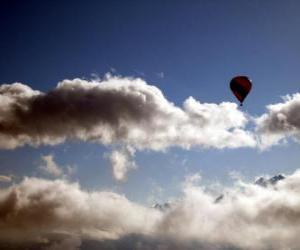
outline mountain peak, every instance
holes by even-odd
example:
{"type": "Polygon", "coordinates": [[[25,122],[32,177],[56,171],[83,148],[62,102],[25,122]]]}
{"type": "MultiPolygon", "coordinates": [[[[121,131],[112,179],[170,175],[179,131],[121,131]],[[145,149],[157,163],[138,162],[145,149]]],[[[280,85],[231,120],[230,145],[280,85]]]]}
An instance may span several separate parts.
{"type": "Polygon", "coordinates": [[[269,185],[276,185],[278,181],[280,181],[286,178],[283,175],[279,174],[277,175],[276,175],[268,179],[263,177],[259,177],[255,182],[255,184],[263,187],[267,187],[269,185]]]}

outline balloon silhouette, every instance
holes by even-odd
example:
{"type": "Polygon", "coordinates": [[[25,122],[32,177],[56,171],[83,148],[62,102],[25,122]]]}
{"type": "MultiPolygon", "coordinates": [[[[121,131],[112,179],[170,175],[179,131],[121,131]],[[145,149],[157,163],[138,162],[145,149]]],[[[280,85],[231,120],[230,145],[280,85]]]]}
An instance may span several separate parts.
{"type": "Polygon", "coordinates": [[[235,76],[230,82],[230,88],[231,90],[235,96],[240,102],[240,106],[242,106],[244,100],[250,91],[252,87],[252,84],[250,80],[247,76],[235,76]]]}

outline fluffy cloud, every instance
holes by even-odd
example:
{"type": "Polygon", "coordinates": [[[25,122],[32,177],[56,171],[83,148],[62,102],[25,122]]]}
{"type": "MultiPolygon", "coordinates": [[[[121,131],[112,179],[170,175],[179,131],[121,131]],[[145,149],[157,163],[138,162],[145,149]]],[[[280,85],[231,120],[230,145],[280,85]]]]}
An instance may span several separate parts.
{"type": "Polygon", "coordinates": [[[136,169],[137,167],[136,163],[133,161],[132,157],[134,157],[134,153],[135,153],[134,149],[129,147],[127,147],[120,150],[113,150],[109,156],[109,159],[112,167],[113,173],[114,178],[119,181],[125,181],[126,179],[126,175],[129,170],[136,169]]]}
{"type": "Polygon", "coordinates": [[[201,103],[190,96],[184,103],[182,107],[177,107],[166,99],[161,91],[157,87],[147,84],[143,79],[109,76],[101,80],[87,81],[82,79],[66,80],[58,83],[57,87],[47,93],[32,90],[29,86],[19,83],[0,85],[0,148],[15,148],[25,144],[36,145],[48,144],[52,145],[64,142],[66,140],[78,140],[98,142],[106,145],[111,144],[118,144],[129,145],[138,149],[162,150],[171,146],[176,146],[187,148],[194,146],[219,148],[254,147],[256,142],[252,134],[245,129],[248,119],[245,114],[239,111],[236,104],[227,102],[217,104],[201,103]]]}
{"type": "Polygon", "coordinates": [[[40,244],[48,245],[50,236],[60,235],[63,240],[50,246],[54,249],[61,245],[74,245],[77,249],[83,240],[101,240],[104,247],[106,241],[111,242],[106,246],[112,246],[112,242],[122,242],[123,246],[130,241],[136,244],[129,249],[142,249],[145,243],[149,249],[183,249],[189,245],[189,249],[227,249],[231,247],[235,249],[298,249],[300,244],[299,236],[300,230],[299,222],[300,214],[300,172],[298,171],[273,185],[265,187],[253,184],[239,182],[232,188],[227,188],[223,198],[217,202],[215,196],[205,191],[205,187],[195,184],[200,180],[199,176],[192,176],[186,179],[183,191],[183,196],[171,205],[169,209],[163,211],[145,207],[130,201],[123,196],[112,192],[88,192],[81,189],[78,184],[70,183],[64,180],[56,180],[52,181],[34,178],[26,178],[19,184],[0,190],[0,243],[5,242],[20,242],[36,241],[40,244]]]}
{"type": "Polygon", "coordinates": [[[271,105],[267,106],[268,112],[260,117],[256,120],[257,124],[257,129],[260,136],[262,149],[268,147],[274,144],[278,144],[282,140],[291,137],[298,141],[300,140],[300,93],[297,93],[291,96],[286,96],[283,98],[284,102],[271,105]]]}
{"type": "Polygon", "coordinates": [[[63,170],[57,164],[54,160],[54,156],[50,154],[51,155],[43,155],[41,158],[41,159],[43,162],[43,163],[40,167],[40,169],[46,173],[51,175],[55,177],[58,177],[63,175],[63,170]]]}
{"type": "Polygon", "coordinates": [[[64,234],[97,239],[114,239],[134,232],[149,233],[153,230],[153,225],[159,217],[159,213],[155,210],[149,209],[129,201],[123,196],[112,192],[88,192],[81,190],[78,184],[74,183],[70,183],[64,180],[48,180],[33,178],[26,178],[19,184],[6,189],[2,189],[0,193],[0,237],[2,240],[25,241],[40,241],[45,239],[48,234],[64,234]]]}
{"type": "Polygon", "coordinates": [[[194,146],[220,148],[255,147],[259,145],[263,149],[278,143],[286,138],[291,137],[298,141],[300,137],[300,93],[284,97],[284,102],[267,106],[268,111],[255,120],[256,124],[256,132],[245,129],[250,119],[247,115],[239,110],[237,104],[225,102],[219,104],[207,103],[202,103],[190,97],[185,100],[182,106],[176,106],[165,98],[163,94],[157,87],[147,84],[143,79],[107,75],[104,79],[93,80],[89,81],[81,79],[63,80],[52,90],[46,93],[31,89],[29,86],[19,83],[0,85],[0,149],[12,149],[27,144],[35,146],[46,144],[53,145],[69,140],[79,140],[95,142],[107,145],[115,144],[128,145],[137,149],[163,150],[169,147],[176,146],[187,149],[194,146]]]}

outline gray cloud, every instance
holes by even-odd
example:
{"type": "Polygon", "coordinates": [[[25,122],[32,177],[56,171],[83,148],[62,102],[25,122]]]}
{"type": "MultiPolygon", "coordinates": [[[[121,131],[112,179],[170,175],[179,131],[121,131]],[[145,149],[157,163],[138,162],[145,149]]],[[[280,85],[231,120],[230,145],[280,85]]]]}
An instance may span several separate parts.
{"type": "Polygon", "coordinates": [[[264,148],[278,143],[282,140],[286,138],[291,137],[299,141],[300,139],[300,93],[296,93],[295,95],[289,96],[284,97],[284,102],[271,105],[267,105],[268,112],[260,117],[256,120],[257,124],[257,130],[261,140],[261,146],[264,148]]]}
{"type": "Polygon", "coordinates": [[[2,175],[0,175],[0,182],[7,182],[7,183],[12,181],[12,176],[2,175]]]}
{"type": "Polygon", "coordinates": [[[36,91],[21,83],[0,85],[0,148],[14,148],[27,144],[35,146],[45,144],[53,145],[69,140],[76,140],[91,141],[106,144],[121,144],[130,145],[138,149],[145,149],[162,150],[171,146],[176,146],[187,148],[194,146],[220,148],[253,147],[257,144],[252,134],[244,129],[248,121],[247,117],[238,109],[236,104],[226,102],[219,104],[200,103],[190,96],[185,102],[182,107],[178,107],[167,100],[159,89],[154,86],[147,84],[143,79],[108,76],[102,80],[87,81],[82,79],[66,80],[59,83],[56,88],[46,93],[36,91]]]}
{"type": "Polygon", "coordinates": [[[20,183],[0,190],[0,242],[15,242],[13,244],[28,242],[47,243],[48,235],[65,235],[64,240],[51,245],[51,247],[74,243],[76,247],[80,247],[81,241],[92,240],[106,242],[109,247],[108,241],[123,242],[136,234],[143,241],[135,241],[135,249],[140,249],[145,244],[152,249],[159,249],[159,245],[165,249],[176,249],[176,246],[191,246],[187,249],[202,249],[198,246],[207,246],[203,249],[249,249],[298,249],[300,244],[299,236],[300,230],[299,222],[300,218],[300,171],[295,172],[272,186],[264,187],[238,181],[234,187],[223,190],[226,194],[220,202],[215,202],[216,196],[206,191],[203,187],[199,176],[191,176],[187,178],[183,188],[183,195],[167,209],[163,211],[145,207],[130,201],[123,196],[112,192],[88,192],[81,189],[78,184],[68,182],[64,180],[48,180],[33,178],[26,178],[20,183]]]}
{"type": "Polygon", "coordinates": [[[50,242],[49,246],[43,246],[44,244],[41,244],[40,247],[41,249],[42,245],[44,250],[79,250],[82,243],[80,238],[78,237],[66,237],[59,241],[56,238],[56,241],[50,242]]]}

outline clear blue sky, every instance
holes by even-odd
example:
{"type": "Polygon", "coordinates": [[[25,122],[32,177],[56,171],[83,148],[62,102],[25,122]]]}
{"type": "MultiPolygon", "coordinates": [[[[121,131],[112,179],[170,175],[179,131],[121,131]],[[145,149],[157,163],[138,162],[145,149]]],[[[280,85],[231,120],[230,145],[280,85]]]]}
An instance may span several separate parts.
{"type": "MultiPolygon", "coordinates": [[[[261,115],[268,104],[280,102],[280,96],[299,92],[300,86],[299,74],[300,64],[300,1],[143,1],[121,1],[2,1],[0,5],[0,83],[21,82],[41,91],[47,91],[55,87],[58,81],[77,77],[90,78],[93,73],[102,76],[113,68],[119,75],[140,77],[160,88],[168,99],[179,106],[189,95],[202,102],[219,103],[223,101],[236,102],[228,87],[228,83],[233,75],[242,74],[249,75],[253,82],[253,90],[245,102],[244,110],[255,116],[261,115]]],[[[70,143],[57,146],[49,146],[34,148],[28,146],[9,151],[0,150],[0,174],[22,176],[40,175],[37,169],[41,155],[53,154],[57,163],[62,166],[77,165],[77,172],[73,178],[79,181],[83,187],[113,189],[126,194],[130,199],[145,202],[152,189],[157,185],[163,188],[165,197],[176,195],[179,183],[183,180],[185,175],[200,171],[205,180],[227,182],[229,171],[239,171],[250,179],[261,174],[275,174],[279,172],[291,172],[299,167],[300,146],[294,143],[274,147],[267,151],[261,152],[256,149],[237,149],[215,150],[198,149],[186,150],[173,148],[164,153],[147,151],[137,153],[136,160],[139,168],[129,173],[128,181],[122,184],[116,183],[112,178],[108,161],[102,155],[110,150],[98,144],[82,143],[70,143]]]]}

